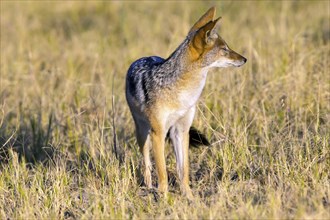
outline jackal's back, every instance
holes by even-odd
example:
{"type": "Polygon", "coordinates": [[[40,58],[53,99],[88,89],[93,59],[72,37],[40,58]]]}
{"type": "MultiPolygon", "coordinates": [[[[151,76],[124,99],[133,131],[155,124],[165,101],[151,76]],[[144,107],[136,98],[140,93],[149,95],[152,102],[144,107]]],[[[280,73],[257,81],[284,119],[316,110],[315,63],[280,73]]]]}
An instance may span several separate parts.
{"type": "Polygon", "coordinates": [[[127,73],[126,82],[126,94],[133,98],[136,104],[145,104],[149,102],[152,98],[154,90],[154,83],[155,85],[153,74],[155,68],[163,63],[164,59],[160,57],[156,56],[152,56],[150,57],[144,57],[139,59],[132,63],[127,73]]]}

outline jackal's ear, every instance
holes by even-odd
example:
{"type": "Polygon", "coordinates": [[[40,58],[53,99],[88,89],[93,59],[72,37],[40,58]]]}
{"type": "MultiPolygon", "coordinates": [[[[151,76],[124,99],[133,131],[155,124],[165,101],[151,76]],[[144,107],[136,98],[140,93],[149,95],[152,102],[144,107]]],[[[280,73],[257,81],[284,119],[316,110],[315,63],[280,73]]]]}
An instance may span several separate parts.
{"type": "Polygon", "coordinates": [[[197,51],[203,51],[206,46],[212,46],[215,41],[218,37],[217,33],[216,35],[216,30],[218,26],[217,24],[221,17],[220,17],[212,21],[208,22],[208,23],[200,28],[197,32],[193,38],[193,42],[192,40],[193,45],[197,51]]]}
{"type": "Polygon", "coordinates": [[[196,22],[190,30],[188,34],[189,34],[200,29],[202,27],[211,21],[213,21],[215,16],[216,10],[216,8],[215,7],[211,7],[200,19],[196,22]]]}

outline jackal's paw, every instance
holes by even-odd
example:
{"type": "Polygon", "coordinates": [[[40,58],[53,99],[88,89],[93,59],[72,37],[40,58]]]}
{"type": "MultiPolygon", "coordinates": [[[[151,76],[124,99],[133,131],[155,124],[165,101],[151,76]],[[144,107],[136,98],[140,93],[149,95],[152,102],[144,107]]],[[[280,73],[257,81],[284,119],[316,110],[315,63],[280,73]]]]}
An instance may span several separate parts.
{"type": "Polygon", "coordinates": [[[168,191],[168,183],[167,182],[165,183],[159,183],[158,188],[158,192],[161,193],[166,194],[168,191]]]}
{"type": "Polygon", "coordinates": [[[182,195],[188,199],[188,200],[192,201],[194,198],[194,197],[190,188],[191,187],[183,187],[181,188],[182,194],[182,195]]]}
{"type": "Polygon", "coordinates": [[[144,174],[144,182],[147,188],[150,189],[152,188],[152,179],[150,171],[148,173],[147,170],[144,174]]]}

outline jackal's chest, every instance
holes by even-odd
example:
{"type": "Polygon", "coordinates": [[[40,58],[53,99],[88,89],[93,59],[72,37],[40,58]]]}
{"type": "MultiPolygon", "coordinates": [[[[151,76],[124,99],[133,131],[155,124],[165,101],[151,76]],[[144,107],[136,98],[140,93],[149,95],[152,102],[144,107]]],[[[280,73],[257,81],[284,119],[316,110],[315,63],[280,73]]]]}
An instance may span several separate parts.
{"type": "Polygon", "coordinates": [[[191,108],[195,106],[202,93],[205,84],[207,72],[202,72],[198,75],[188,76],[179,81],[171,91],[169,96],[167,96],[168,109],[170,109],[169,118],[174,120],[180,118],[186,114],[191,108]]]}
{"type": "Polygon", "coordinates": [[[186,109],[190,109],[192,106],[196,105],[197,102],[200,97],[204,87],[204,84],[197,87],[181,91],[176,94],[178,102],[178,110],[182,109],[182,110],[186,109]]]}
{"type": "Polygon", "coordinates": [[[178,88],[179,88],[176,95],[179,102],[180,107],[185,108],[189,108],[195,105],[200,97],[206,82],[207,71],[202,71],[190,77],[187,77],[187,79],[185,79],[178,83],[178,88]]]}
{"type": "Polygon", "coordinates": [[[161,111],[163,116],[166,116],[161,118],[165,119],[165,129],[170,128],[178,120],[186,116],[189,111],[193,108],[195,108],[197,102],[200,97],[203,90],[205,84],[205,80],[206,76],[201,78],[197,83],[197,81],[189,83],[183,82],[182,84],[178,84],[175,90],[172,91],[165,104],[161,111]]]}

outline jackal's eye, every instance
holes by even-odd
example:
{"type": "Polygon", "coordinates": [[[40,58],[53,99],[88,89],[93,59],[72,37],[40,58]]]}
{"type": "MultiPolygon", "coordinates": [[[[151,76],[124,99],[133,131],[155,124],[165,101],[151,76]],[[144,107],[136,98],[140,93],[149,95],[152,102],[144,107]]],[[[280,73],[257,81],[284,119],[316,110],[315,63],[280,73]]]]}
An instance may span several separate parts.
{"type": "Polygon", "coordinates": [[[226,55],[230,52],[229,51],[227,48],[221,48],[220,51],[221,55],[225,56],[226,55]]]}

